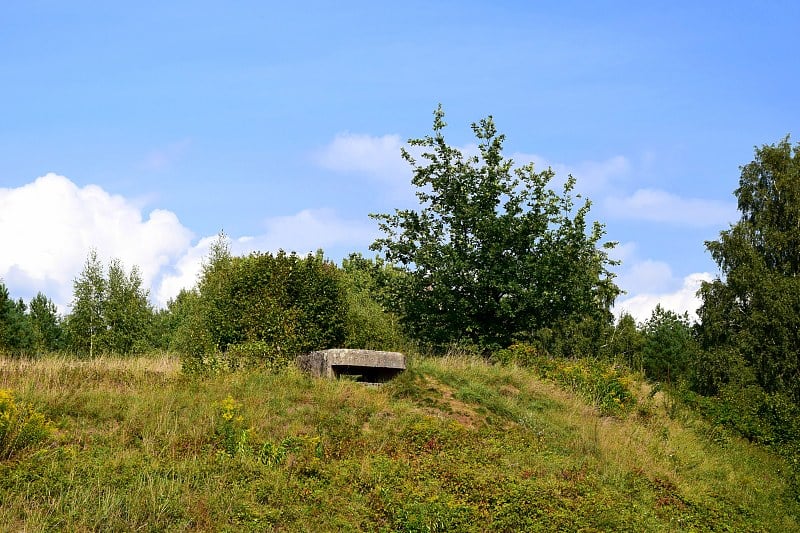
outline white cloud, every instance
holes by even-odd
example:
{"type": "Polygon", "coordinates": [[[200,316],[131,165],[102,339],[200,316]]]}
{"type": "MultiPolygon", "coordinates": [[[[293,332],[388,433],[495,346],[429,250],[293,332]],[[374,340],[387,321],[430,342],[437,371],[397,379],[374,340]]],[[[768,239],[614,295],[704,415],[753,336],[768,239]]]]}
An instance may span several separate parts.
{"type": "Polygon", "coordinates": [[[387,182],[396,184],[400,183],[404,184],[410,181],[409,164],[401,157],[401,148],[405,146],[399,135],[389,134],[378,137],[365,134],[357,134],[346,132],[335,135],[334,140],[315,154],[316,161],[321,167],[340,172],[353,172],[363,174],[387,182]]]}
{"type": "Polygon", "coordinates": [[[643,292],[619,299],[614,308],[614,313],[618,316],[625,312],[631,314],[639,323],[648,320],[656,306],[660,304],[662,308],[673,311],[679,314],[688,313],[690,320],[697,320],[696,310],[701,306],[701,301],[696,294],[703,281],[711,281],[713,276],[709,273],[704,272],[690,274],[683,279],[682,284],[677,290],[670,292],[643,292]]]}
{"type": "MultiPolygon", "coordinates": [[[[216,236],[203,237],[193,245],[191,232],[181,224],[174,213],[156,208],[144,219],[140,207],[129,199],[109,193],[95,185],[80,187],[64,176],[49,174],[21,187],[0,190],[0,274],[14,297],[29,298],[41,290],[57,304],[62,313],[67,311],[72,298],[72,282],[83,268],[89,250],[95,248],[104,264],[112,258],[119,258],[128,270],[135,265],[140,269],[144,286],[150,289],[154,304],[163,305],[183,288],[191,288],[197,282],[203,260],[216,236]]],[[[239,256],[257,250],[274,252],[280,249],[304,253],[344,246],[348,250],[367,246],[377,235],[372,221],[346,220],[330,209],[309,209],[287,216],[267,218],[262,234],[232,238],[232,252],[239,256]]]]}
{"type": "Polygon", "coordinates": [[[605,200],[605,207],[608,213],[616,218],[644,220],[669,223],[681,226],[699,227],[712,226],[721,226],[734,221],[737,217],[736,207],[733,203],[694,198],[684,198],[665,191],[653,189],[639,189],[631,195],[626,197],[610,197],[605,200]]]}
{"type": "Polygon", "coordinates": [[[145,220],[140,208],[121,196],[113,195],[94,185],[79,187],[67,178],[51,173],[19,188],[0,190],[0,262],[0,277],[6,278],[13,296],[29,296],[45,287],[50,291],[46,293],[64,311],[72,296],[72,281],[82,269],[89,249],[96,248],[101,259],[119,258],[127,268],[138,265],[145,286],[150,286],[156,281],[162,269],[183,253],[190,243],[192,233],[180,223],[174,213],[159,209],[153,210],[145,220]]]}
{"type": "Polygon", "coordinates": [[[371,243],[378,236],[374,223],[367,220],[363,221],[347,220],[340,218],[333,209],[319,209],[313,210],[307,209],[293,215],[269,218],[266,222],[267,231],[263,236],[253,238],[260,249],[275,250],[281,248],[287,250],[294,250],[302,253],[344,245],[357,246],[371,243]]]}
{"type": "Polygon", "coordinates": [[[621,179],[629,175],[632,167],[628,158],[620,155],[611,157],[602,161],[582,161],[572,164],[568,164],[548,161],[545,157],[534,154],[516,153],[511,156],[517,166],[533,162],[537,173],[549,167],[555,172],[557,183],[563,183],[569,174],[576,178],[576,189],[585,194],[594,194],[602,190],[614,181],[621,179]]]}
{"type": "MultiPolygon", "coordinates": [[[[315,161],[321,167],[341,173],[353,173],[363,175],[389,187],[390,193],[403,201],[409,200],[413,201],[413,187],[411,183],[411,168],[401,155],[401,148],[405,148],[415,156],[419,164],[425,164],[418,158],[422,151],[402,141],[400,135],[392,134],[377,136],[345,132],[336,135],[332,141],[314,154],[315,161]]],[[[533,162],[538,172],[550,167],[557,173],[552,187],[560,187],[571,173],[577,180],[577,190],[585,194],[595,194],[613,181],[629,176],[631,169],[630,161],[622,155],[614,156],[602,161],[583,161],[573,164],[554,163],[539,155],[517,152],[510,155],[516,166],[520,166],[533,162]]],[[[478,145],[474,143],[456,147],[467,158],[480,154],[478,145]]]]}
{"type": "Polygon", "coordinates": [[[657,292],[668,290],[673,283],[673,274],[669,265],[662,261],[657,261],[648,259],[631,263],[630,267],[624,270],[616,280],[618,285],[629,294],[636,294],[644,292],[657,292]]]}

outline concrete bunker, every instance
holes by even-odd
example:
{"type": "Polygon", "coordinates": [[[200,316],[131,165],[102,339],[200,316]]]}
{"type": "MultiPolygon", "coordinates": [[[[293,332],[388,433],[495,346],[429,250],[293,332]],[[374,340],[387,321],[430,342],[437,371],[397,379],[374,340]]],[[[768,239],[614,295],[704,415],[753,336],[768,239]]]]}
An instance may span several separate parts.
{"type": "Polygon", "coordinates": [[[383,383],[390,380],[405,369],[405,357],[402,353],[383,351],[352,349],[331,349],[312,352],[299,356],[297,362],[299,367],[313,376],[333,379],[340,378],[346,378],[365,383],[383,383]]]}

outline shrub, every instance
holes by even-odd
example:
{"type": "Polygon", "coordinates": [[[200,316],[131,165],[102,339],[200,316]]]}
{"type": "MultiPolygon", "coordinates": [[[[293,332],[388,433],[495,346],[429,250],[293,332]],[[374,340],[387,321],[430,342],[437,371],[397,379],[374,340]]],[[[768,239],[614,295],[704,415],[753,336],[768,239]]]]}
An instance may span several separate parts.
{"type": "Polygon", "coordinates": [[[345,347],[352,348],[402,351],[407,342],[402,335],[399,317],[393,310],[398,310],[399,287],[403,274],[393,267],[385,264],[379,259],[373,260],[366,259],[358,254],[352,254],[342,262],[341,279],[347,301],[347,311],[345,347]]]}
{"type": "Polygon", "coordinates": [[[224,355],[230,369],[246,367],[258,367],[265,368],[272,371],[278,371],[288,366],[293,359],[291,354],[292,350],[287,350],[278,345],[268,343],[262,340],[256,340],[233,345],[229,345],[227,350],[224,355]]]}
{"type": "Polygon", "coordinates": [[[347,308],[344,290],[340,282],[340,273],[336,265],[324,259],[321,252],[303,257],[281,251],[275,255],[255,253],[245,257],[231,257],[222,244],[216,244],[201,278],[197,291],[183,295],[182,301],[175,304],[175,310],[183,315],[176,329],[175,343],[184,355],[184,368],[189,371],[205,368],[205,360],[222,361],[230,369],[261,364],[273,369],[281,368],[298,354],[320,349],[338,347],[344,343],[347,308]]]}
{"type": "Polygon", "coordinates": [[[0,460],[6,460],[23,450],[44,440],[49,435],[49,426],[44,416],[25,403],[16,403],[12,391],[5,389],[0,389],[0,460]]]}

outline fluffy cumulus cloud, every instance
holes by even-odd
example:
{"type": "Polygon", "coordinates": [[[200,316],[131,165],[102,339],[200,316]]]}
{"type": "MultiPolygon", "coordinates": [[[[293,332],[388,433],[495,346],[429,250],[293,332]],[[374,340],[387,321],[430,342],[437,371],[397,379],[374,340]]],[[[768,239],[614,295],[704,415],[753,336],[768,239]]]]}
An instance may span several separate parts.
{"type": "MultiPolygon", "coordinates": [[[[13,297],[29,298],[40,290],[56,302],[62,312],[66,312],[72,297],[72,282],[84,267],[88,252],[94,248],[105,263],[112,258],[119,258],[128,269],[135,265],[140,269],[145,287],[150,289],[154,305],[163,305],[181,290],[195,285],[210,246],[217,236],[206,236],[193,243],[191,231],[183,226],[174,213],[157,208],[144,217],[141,207],[121,196],[111,194],[96,185],[80,187],[66,177],[50,173],[20,188],[0,189],[0,247],[4,252],[0,257],[0,277],[8,286],[13,297]]],[[[332,209],[302,210],[294,215],[273,217],[265,221],[263,231],[253,236],[235,236],[231,238],[232,252],[239,255],[258,250],[275,252],[280,249],[302,253],[340,248],[346,251],[366,246],[376,237],[374,224],[367,220],[359,221],[343,219],[332,209]]]]}
{"type": "Polygon", "coordinates": [[[409,165],[401,156],[401,148],[405,146],[399,135],[388,134],[381,136],[344,132],[336,135],[332,141],[315,154],[316,161],[321,167],[344,173],[357,173],[395,185],[404,184],[409,181],[409,165]]]}
{"type": "Polygon", "coordinates": [[[712,281],[712,274],[703,272],[690,274],[683,279],[681,285],[677,290],[666,292],[642,292],[618,299],[614,309],[616,316],[626,312],[631,315],[639,322],[643,322],[650,318],[653,311],[658,304],[665,309],[673,311],[679,314],[688,313],[690,320],[697,321],[697,313],[702,301],[696,295],[703,281],[712,281]]]}
{"type": "Polygon", "coordinates": [[[30,296],[41,289],[64,310],[72,298],[72,282],[83,267],[89,250],[94,247],[102,259],[119,258],[128,269],[135,264],[139,267],[145,286],[151,286],[157,280],[163,268],[179,257],[190,244],[191,232],[183,227],[173,212],[157,209],[144,218],[140,208],[121,196],[111,194],[94,185],[80,187],[65,177],[54,174],[48,174],[24,186],[12,189],[0,189],[0,247],[4,252],[0,257],[0,275],[9,286],[14,296],[30,296]]]}
{"type": "Polygon", "coordinates": [[[653,189],[639,189],[632,194],[624,197],[614,196],[607,198],[604,206],[609,214],[615,218],[643,220],[666,223],[682,226],[695,227],[717,227],[735,221],[737,217],[736,205],[730,202],[693,198],[684,198],[665,191],[653,189]]]}
{"type": "Polygon", "coordinates": [[[674,273],[670,265],[666,262],[640,257],[636,242],[626,242],[615,247],[611,254],[613,259],[622,261],[622,267],[617,269],[615,282],[625,293],[617,299],[613,311],[616,316],[626,313],[631,314],[639,323],[648,320],[656,306],[660,304],[664,308],[680,314],[687,312],[691,320],[697,320],[696,310],[700,307],[701,301],[696,294],[702,282],[711,280],[711,274],[703,272],[679,276],[674,273]]]}

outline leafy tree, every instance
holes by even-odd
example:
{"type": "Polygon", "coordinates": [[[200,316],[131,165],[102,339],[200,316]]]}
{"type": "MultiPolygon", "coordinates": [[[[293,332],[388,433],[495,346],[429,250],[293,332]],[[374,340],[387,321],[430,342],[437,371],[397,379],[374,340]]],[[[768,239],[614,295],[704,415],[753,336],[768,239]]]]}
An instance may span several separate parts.
{"type": "Polygon", "coordinates": [[[561,327],[595,317],[597,325],[611,323],[609,309],[619,292],[607,267],[612,264],[606,252],[614,243],[598,246],[605,228],[597,222],[587,229],[588,199],[576,209],[572,192],[576,181],[569,175],[560,195],[548,187],[555,175],[551,168],[536,173],[532,163],[518,168],[502,154],[504,135],[498,134],[491,116],[471,126],[479,144],[479,155],[467,157],[444,141],[444,113],[441,106],[434,112],[433,135],[408,141],[423,151],[420,164],[407,150],[401,154],[411,166],[421,209],[373,215],[385,236],[373,243],[372,249],[384,251],[387,260],[410,273],[403,303],[403,317],[412,335],[438,345],[465,341],[486,347],[508,345],[515,338],[530,338],[539,328],[561,327]]]}
{"type": "Polygon", "coordinates": [[[171,323],[169,328],[172,332],[169,342],[169,348],[183,354],[185,361],[195,362],[202,361],[204,354],[213,352],[215,346],[213,340],[206,324],[208,318],[207,303],[200,296],[198,291],[182,289],[176,297],[168,302],[168,313],[171,323]]]}
{"type": "Polygon", "coordinates": [[[97,341],[102,336],[105,325],[104,318],[104,307],[107,287],[102,264],[98,258],[96,250],[92,249],[89,253],[83,269],[73,283],[73,294],[72,309],[66,323],[66,327],[70,348],[77,353],[88,353],[90,359],[96,355],[97,341]]]}
{"type": "Polygon", "coordinates": [[[148,301],[149,291],[142,288],[142,280],[137,266],[133,266],[127,275],[119,259],[113,259],[109,264],[107,272],[107,283],[106,300],[104,306],[105,333],[103,339],[106,347],[110,352],[125,354],[143,352],[151,346],[151,337],[153,322],[153,311],[148,301]]]}
{"type": "Polygon", "coordinates": [[[31,326],[33,334],[33,343],[34,347],[37,352],[51,352],[60,349],[62,333],[60,319],[57,308],[53,302],[42,293],[40,292],[30,301],[29,310],[29,314],[31,326]]]}
{"type": "Polygon", "coordinates": [[[88,352],[90,358],[99,353],[115,353],[126,354],[144,351],[152,345],[151,339],[153,312],[148,302],[148,291],[142,288],[142,279],[135,265],[127,275],[120,261],[115,259],[110,262],[106,276],[102,264],[97,257],[96,250],[91,250],[83,270],[74,281],[74,294],[71,313],[68,317],[66,324],[70,348],[76,352],[88,352]]]}
{"type": "Polygon", "coordinates": [[[22,300],[15,301],[11,298],[8,290],[4,283],[0,282],[0,351],[4,350],[15,355],[19,355],[30,349],[32,342],[32,334],[29,321],[26,315],[26,306],[22,300]]]}
{"type": "Polygon", "coordinates": [[[607,358],[616,362],[622,362],[631,369],[638,371],[643,371],[642,352],[645,340],[643,332],[639,329],[635,320],[632,315],[625,313],[620,316],[613,329],[607,337],[607,341],[601,351],[607,358]]]}
{"type": "Polygon", "coordinates": [[[699,313],[701,324],[698,335],[707,350],[721,350],[727,360],[735,360],[740,356],[753,371],[758,384],[768,392],[781,392],[789,395],[800,404],[800,145],[792,147],[787,136],[779,143],[756,148],[754,160],[741,168],[739,186],[735,191],[741,218],[727,230],[722,231],[718,240],[705,243],[722,274],[711,282],[703,284],[700,291],[703,303],[699,313]]]}
{"type": "Polygon", "coordinates": [[[698,352],[687,314],[680,315],[657,305],[643,328],[644,340],[642,348],[642,365],[646,376],[653,380],[667,382],[677,382],[688,376],[689,368],[698,352]]]}

